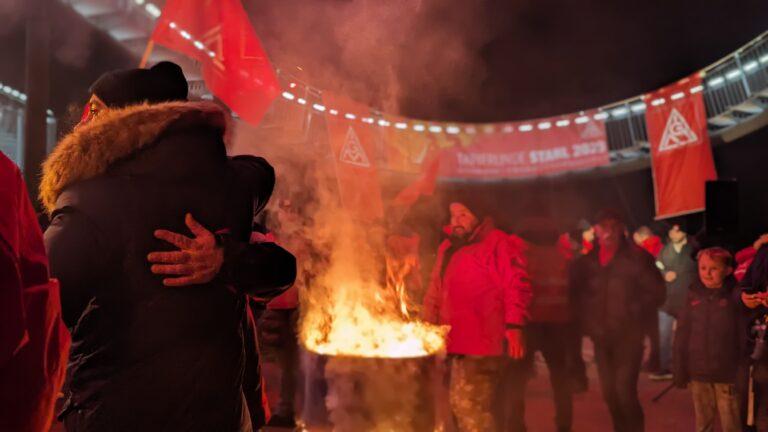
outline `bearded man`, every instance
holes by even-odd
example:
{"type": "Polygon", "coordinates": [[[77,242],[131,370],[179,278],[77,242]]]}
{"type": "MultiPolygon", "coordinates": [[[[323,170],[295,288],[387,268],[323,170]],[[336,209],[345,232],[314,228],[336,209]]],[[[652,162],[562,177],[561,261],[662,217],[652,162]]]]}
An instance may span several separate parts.
{"type": "Polygon", "coordinates": [[[481,221],[472,210],[462,203],[455,202],[449,205],[450,225],[445,229],[450,236],[439,246],[437,259],[423,306],[423,317],[426,321],[450,326],[447,342],[451,378],[449,388],[450,407],[461,432],[494,431],[498,429],[494,419],[494,409],[497,387],[507,356],[516,359],[523,358],[525,351],[522,333],[528,314],[528,307],[532,294],[525,267],[522,241],[495,228],[490,217],[481,221]]]}

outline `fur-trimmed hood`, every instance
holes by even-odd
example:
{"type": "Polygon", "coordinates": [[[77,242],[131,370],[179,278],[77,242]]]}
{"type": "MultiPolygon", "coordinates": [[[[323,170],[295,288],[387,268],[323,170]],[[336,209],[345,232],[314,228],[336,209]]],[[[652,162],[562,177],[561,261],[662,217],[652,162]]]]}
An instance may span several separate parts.
{"type": "Polygon", "coordinates": [[[154,143],[160,135],[173,127],[180,127],[203,124],[222,130],[222,134],[226,133],[229,116],[221,107],[211,102],[170,102],[157,104],[140,104],[119,109],[106,111],[91,122],[75,130],[62,139],[44,163],[40,192],[40,199],[49,214],[54,210],[56,201],[64,189],[73,183],[90,179],[104,173],[115,163],[154,143]]]}

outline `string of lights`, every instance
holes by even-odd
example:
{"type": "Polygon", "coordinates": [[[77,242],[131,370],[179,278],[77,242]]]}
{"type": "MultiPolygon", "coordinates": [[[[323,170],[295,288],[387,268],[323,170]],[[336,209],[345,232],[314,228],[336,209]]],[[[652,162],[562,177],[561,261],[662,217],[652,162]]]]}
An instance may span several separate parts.
{"type": "MultiPolygon", "coordinates": [[[[391,127],[400,130],[410,130],[418,132],[457,134],[462,133],[475,134],[479,128],[486,133],[503,132],[501,133],[528,132],[568,126],[572,123],[583,124],[590,121],[590,116],[583,111],[556,116],[553,126],[551,119],[543,119],[539,121],[503,123],[460,124],[448,122],[437,122],[412,119],[394,122],[386,119],[392,117],[385,114],[363,116],[358,113],[341,112],[337,109],[320,103],[309,103],[306,98],[299,96],[302,89],[305,93],[320,94],[324,91],[305,84],[298,84],[289,78],[288,89],[280,93],[283,100],[303,106],[313,110],[317,113],[333,116],[342,116],[346,119],[384,128],[391,127]]],[[[597,113],[591,115],[591,120],[604,121],[610,118],[620,118],[630,114],[642,113],[648,108],[643,100],[643,94],[634,98],[628,99],[629,103],[618,106],[597,108],[597,113]]],[[[706,82],[707,88],[717,88],[729,81],[740,79],[745,74],[757,72],[759,64],[768,65],[768,54],[757,59],[719,75],[711,76],[706,82]]],[[[192,45],[212,58],[216,58],[216,53],[207,49],[203,43],[176,23],[171,21],[170,26],[192,45]]],[[[134,0],[136,4],[143,6],[146,12],[154,19],[160,18],[162,11],[155,5],[145,0],[134,0]]],[[[667,103],[664,97],[651,100],[650,105],[655,107],[667,103]]],[[[704,91],[704,84],[690,88],[690,95],[704,91]]],[[[673,101],[686,96],[684,92],[677,92],[668,98],[673,101]]],[[[377,112],[373,108],[369,112],[377,112]]]]}
{"type": "MultiPolygon", "coordinates": [[[[29,97],[24,93],[6,84],[0,83],[0,95],[25,105],[29,97]]],[[[51,109],[47,109],[47,115],[51,118],[54,114],[51,109]]]]}

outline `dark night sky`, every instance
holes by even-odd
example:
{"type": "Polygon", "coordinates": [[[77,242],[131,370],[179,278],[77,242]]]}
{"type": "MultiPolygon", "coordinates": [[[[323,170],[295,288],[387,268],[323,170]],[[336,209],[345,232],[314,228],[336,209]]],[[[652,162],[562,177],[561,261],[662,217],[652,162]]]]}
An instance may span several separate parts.
{"type": "MultiPolygon", "coordinates": [[[[617,101],[669,83],[711,63],[768,29],[768,4],[763,0],[698,1],[692,0],[598,1],[542,0],[242,0],[275,65],[287,69],[303,66],[301,77],[317,87],[340,92],[386,111],[418,118],[464,121],[503,121],[565,113],[617,101]]],[[[85,92],[88,84],[106,69],[133,66],[134,60],[117,44],[91,28],[58,1],[53,0],[59,10],[52,31],[55,81],[52,87],[52,100],[59,110],[85,92]]],[[[0,47],[7,57],[0,65],[0,80],[23,87],[23,26],[3,16],[8,25],[0,31],[0,47]]],[[[0,0],[20,3],[24,0],[0,0]]]]}
{"type": "Polygon", "coordinates": [[[498,121],[551,115],[596,106],[630,97],[674,81],[721,58],[768,29],[768,3],[756,0],[707,1],[675,0],[615,1],[532,0],[514,1],[492,0],[389,0],[385,6],[372,1],[245,0],[255,26],[275,62],[282,65],[299,64],[305,68],[307,79],[318,87],[340,91],[389,111],[399,111],[412,117],[472,121],[498,121]]]}

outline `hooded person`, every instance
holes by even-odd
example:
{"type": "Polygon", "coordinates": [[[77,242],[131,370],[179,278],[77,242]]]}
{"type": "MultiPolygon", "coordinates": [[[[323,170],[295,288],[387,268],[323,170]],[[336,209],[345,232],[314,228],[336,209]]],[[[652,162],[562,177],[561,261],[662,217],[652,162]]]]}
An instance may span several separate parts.
{"type": "Polygon", "coordinates": [[[496,431],[497,427],[494,417],[496,387],[501,376],[505,356],[520,360],[525,352],[521,331],[527,322],[531,291],[527,275],[523,241],[495,228],[490,218],[481,219],[463,203],[453,202],[449,207],[451,219],[447,230],[449,237],[439,246],[438,255],[423,305],[422,314],[426,321],[450,326],[446,347],[450,362],[449,402],[460,431],[496,431]]]}
{"type": "MultiPolygon", "coordinates": [[[[294,281],[295,262],[290,254],[274,245],[252,250],[247,248],[253,214],[265,205],[274,187],[274,171],[264,159],[252,157],[227,158],[224,141],[229,115],[215,103],[187,101],[187,84],[180,67],[165,61],[150,69],[136,69],[106,73],[91,87],[92,95],[80,124],[61,141],[44,164],[40,198],[53,219],[44,236],[53,275],[60,280],[64,322],[71,328],[73,341],[61,416],[68,431],[134,430],[239,431],[252,430],[244,394],[243,371],[246,360],[243,337],[246,315],[246,294],[274,295],[294,281]],[[154,250],[185,255],[189,261],[205,255],[219,257],[217,264],[189,286],[154,274],[146,258],[154,250]],[[188,251],[176,252],[156,237],[158,228],[165,228],[165,238],[179,247],[192,245],[188,251]],[[188,228],[195,234],[194,239],[180,234],[188,228]]],[[[183,272],[184,263],[164,270],[183,272]]]]}

